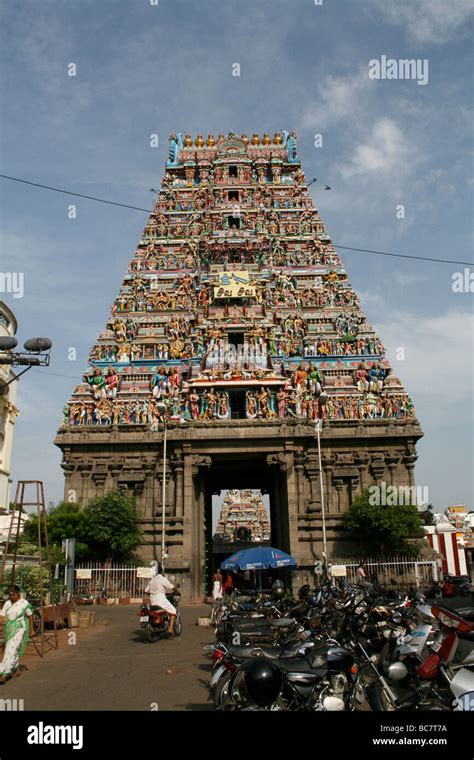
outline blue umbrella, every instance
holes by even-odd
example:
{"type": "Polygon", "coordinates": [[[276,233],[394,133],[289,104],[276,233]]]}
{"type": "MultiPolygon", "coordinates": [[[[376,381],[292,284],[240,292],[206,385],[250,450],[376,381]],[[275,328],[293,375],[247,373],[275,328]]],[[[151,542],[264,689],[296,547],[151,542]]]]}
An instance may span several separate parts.
{"type": "Polygon", "coordinates": [[[293,557],[278,549],[272,547],[262,546],[242,550],[234,554],[225,560],[221,565],[222,569],[234,571],[238,569],[245,570],[259,570],[273,568],[287,567],[291,566],[295,567],[297,564],[293,557]]]}

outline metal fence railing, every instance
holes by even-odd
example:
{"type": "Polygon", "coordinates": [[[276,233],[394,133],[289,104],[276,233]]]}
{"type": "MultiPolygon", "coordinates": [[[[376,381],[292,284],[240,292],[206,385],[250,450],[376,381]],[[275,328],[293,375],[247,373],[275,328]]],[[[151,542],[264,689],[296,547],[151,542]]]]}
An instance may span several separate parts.
{"type": "MultiPolygon", "coordinates": [[[[375,574],[380,585],[388,587],[396,585],[403,588],[416,586],[421,588],[429,586],[438,579],[438,569],[436,561],[430,560],[418,560],[408,557],[394,557],[390,558],[363,558],[367,579],[375,574]]],[[[346,577],[349,584],[356,583],[357,569],[360,563],[352,559],[345,561],[334,561],[332,564],[345,565],[347,573],[346,577]]]]}
{"type": "Polygon", "coordinates": [[[137,577],[137,567],[128,565],[106,564],[99,564],[92,562],[83,562],[75,566],[74,589],[74,594],[79,595],[105,596],[109,598],[123,598],[127,597],[136,598],[142,597],[149,578],[137,577]],[[80,577],[88,574],[90,577],[80,577]]]}

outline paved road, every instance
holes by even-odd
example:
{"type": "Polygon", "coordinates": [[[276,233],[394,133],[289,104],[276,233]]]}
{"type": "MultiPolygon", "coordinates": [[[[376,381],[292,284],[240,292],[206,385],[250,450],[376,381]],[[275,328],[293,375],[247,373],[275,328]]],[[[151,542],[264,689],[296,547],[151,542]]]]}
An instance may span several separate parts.
{"type": "Polygon", "coordinates": [[[180,638],[163,639],[155,644],[147,643],[138,624],[137,612],[140,605],[94,606],[97,616],[97,623],[94,627],[72,629],[77,635],[77,644],[67,644],[68,630],[59,633],[60,645],[58,650],[48,651],[42,660],[31,647],[21,662],[26,668],[20,676],[0,687],[0,699],[13,698],[24,700],[24,710],[133,710],[137,711],[154,709],[165,710],[210,710],[206,686],[209,681],[211,664],[202,651],[202,646],[213,641],[213,629],[196,626],[197,617],[209,615],[209,606],[181,606],[183,621],[183,632],[180,638]]]}

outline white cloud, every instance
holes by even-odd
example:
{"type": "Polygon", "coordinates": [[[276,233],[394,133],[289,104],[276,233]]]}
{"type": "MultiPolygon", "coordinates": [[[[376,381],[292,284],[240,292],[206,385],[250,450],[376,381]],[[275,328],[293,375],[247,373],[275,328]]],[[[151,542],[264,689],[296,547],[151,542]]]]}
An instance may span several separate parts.
{"type": "Polygon", "coordinates": [[[413,165],[412,160],[415,156],[415,152],[401,128],[391,118],[382,118],[375,123],[370,134],[365,142],[357,146],[350,161],[339,168],[344,178],[363,175],[376,175],[396,172],[411,171],[413,165]]]}
{"type": "Polygon", "coordinates": [[[363,112],[367,99],[373,91],[373,84],[368,76],[368,70],[365,66],[352,76],[327,76],[319,85],[315,101],[308,105],[302,117],[302,124],[303,128],[325,129],[342,123],[348,126],[352,125],[355,112],[363,112]]]}
{"type": "Polygon", "coordinates": [[[386,348],[388,356],[392,361],[393,372],[402,382],[416,403],[417,398],[436,403],[430,408],[433,415],[438,411],[446,415],[450,404],[454,399],[458,402],[467,401],[472,409],[473,383],[472,359],[474,328],[474,316],[472,312],[459,310],[449,312],[432,317],[423,317],[412,312],[392,313],[390,322],[374,325],[386,348]],[[401,346],[405,352],[405,361],[396,361],[396,351],[401,346]]]}
{"type": "Polygon", "coordinates": [[[472,0],[410,0],[403,2],[388,2],[388,0],[371,0],[371,6],[380,13],[384,20],[393,25],[404,26],[409,40],[422,44],[442,44],[458,39],[466,30],[466,23],[474,11],[472,0]]]}

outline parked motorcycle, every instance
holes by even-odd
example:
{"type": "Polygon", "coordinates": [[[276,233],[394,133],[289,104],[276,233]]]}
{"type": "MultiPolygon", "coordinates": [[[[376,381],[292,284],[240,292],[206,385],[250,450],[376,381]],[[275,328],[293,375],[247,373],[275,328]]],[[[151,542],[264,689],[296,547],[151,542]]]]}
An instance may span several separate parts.
{"type": "Polygon", "coordinates": [[[264,657],[253,658],[243,663],[232,676],[225,696],[221,701],[221,709],[226,710],[317,711],[332,711],[353,710],[358,702],[361,703],[365,698],[354,653],[345,648],[325,643],[311,649],[309,654],[301,657],[271,659],[264,657]]]}
{"type": "Polygon", "coordinates": [[[439,623],[439,634],[431,644],[425,647],[426,632],[420,633],[420,642],[401,641],[399,647],[393,651],[396,659],[385,667],[387,679],[386,685],[376,682],[368,689],[368,696],[372,709],[380,711],[395,710],[453,710],[463,695],[474,691],[474,609],[452,610],[436,604],[431,610],[432,615],[439,623]]]}

